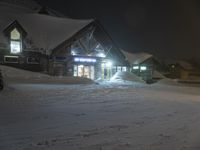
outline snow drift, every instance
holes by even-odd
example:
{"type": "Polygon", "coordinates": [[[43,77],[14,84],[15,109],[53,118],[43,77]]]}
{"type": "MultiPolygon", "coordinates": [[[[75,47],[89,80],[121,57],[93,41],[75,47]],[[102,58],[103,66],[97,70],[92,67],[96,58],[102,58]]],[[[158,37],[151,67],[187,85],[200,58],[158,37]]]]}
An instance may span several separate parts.
{"type": "Polygon", "coordinates": [[[139,77],[132,73],[128,72],[117,72],[111,79],[112,82],[127,82],[125,81],[133,82],[137,82],[144,83],[146,82],[139,77]]]}
{"type": "Polygon", "coordinates": [[[66,77],[60,76],[62,77],[52,76],[48,75],[43,73],[33,72],[25,70],[15,68],[6,66],[0,65],[0,70],[2,70],[2,72],[5,82],[9,84],[10,83],[37,83],[54,84],[91,84],[95,82],[90,79],[79,77],[66,77]]]}
{"type": "Polygon", "coordinates": [[[154,72],[153,70],[153,78],[156,79],[162,79],[167,78],[159,72],[155,70],[154,72]]]}
{"type": "Polygon", "coordinates": [[[156,84],[169,85],[179,85],[175,80],[167,78],[166,78],[159,80],[156,84]]]}

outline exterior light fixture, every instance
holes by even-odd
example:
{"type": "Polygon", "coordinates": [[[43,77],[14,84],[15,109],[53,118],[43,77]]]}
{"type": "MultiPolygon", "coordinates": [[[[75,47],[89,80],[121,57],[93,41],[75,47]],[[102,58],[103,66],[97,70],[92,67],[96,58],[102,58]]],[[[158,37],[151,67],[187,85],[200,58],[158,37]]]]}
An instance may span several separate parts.
{"type": "Polygon", "coordinates": [[[175,68],[175,65],[170,66],[173,68],[175,68]]]}
{"type": "Polygon", "coordinates": [[[113,62],[110,61],[106,62],[106,66],[109,67],[113,66],[112,65],[112,63],[113,62]]]}

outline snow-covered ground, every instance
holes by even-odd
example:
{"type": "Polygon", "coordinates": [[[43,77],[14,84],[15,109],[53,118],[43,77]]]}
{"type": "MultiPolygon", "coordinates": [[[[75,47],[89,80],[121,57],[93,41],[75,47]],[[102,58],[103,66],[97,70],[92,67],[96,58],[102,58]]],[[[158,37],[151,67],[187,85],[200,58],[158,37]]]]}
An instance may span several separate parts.
{"type": "Polygon", "coordinates": [[[6,87],[0,94],[0,150],[94,150],[200,150],[200,145],[199,141],[200,137],[200,89],[196,87],[185,87],[178,85],[166,85],[162,82],[151,85],[147,85],[143,83],[135,82],[128,82],[128,84],[117,82],[94,84],[64,84],[48,82],[40,83],[32,82],[31,76],[36,75],[33,73],[27,76],[30,82],[8,82],[6,87]]]}

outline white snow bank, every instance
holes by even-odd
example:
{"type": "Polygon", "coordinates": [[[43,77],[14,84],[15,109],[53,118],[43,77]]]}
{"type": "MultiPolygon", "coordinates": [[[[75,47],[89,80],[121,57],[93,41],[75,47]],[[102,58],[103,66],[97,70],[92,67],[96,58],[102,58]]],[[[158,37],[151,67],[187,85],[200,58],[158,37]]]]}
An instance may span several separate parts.
{"type": "Polygon", "coordinates": [[[154,71],[153,74],[153,78],[162,79],[167,78],[159,72],[158,71],[154,71]]]}
{"type": "Polygon", "coordinates": [[[33,78],[40,78],[49,77],[51,76],[42,73],[34,72],[29,71],[16,68],[2,65],[0,65],[0,70],[2,70],[3,77],[6,78],[22,78],[26,79],[33,78]]]}
{"type": "Polygon", "coordinates": [[[167,78],[160,80],[155,84],[169,85],[179,85],[175,80],[167,78]]]}
{"type": "Polygon", "coordinates": [[[79,77],[64,77],[50,76],[46,74],[24,70],[11,67],[0,65],[0,70],[2,70],[2,72],[4,79],[6,83],[34,83],[59,84],[91,84],[95,82],[90,79],[79,77]]]}
{"type": "Polygon", "coordinates": [[[145,83],[144,80],[143,80],[139,77],[132,73],[128,72],[117,72],[111,79],[112,82],[123,82],[127,81],[136,82],[145,83]]]}

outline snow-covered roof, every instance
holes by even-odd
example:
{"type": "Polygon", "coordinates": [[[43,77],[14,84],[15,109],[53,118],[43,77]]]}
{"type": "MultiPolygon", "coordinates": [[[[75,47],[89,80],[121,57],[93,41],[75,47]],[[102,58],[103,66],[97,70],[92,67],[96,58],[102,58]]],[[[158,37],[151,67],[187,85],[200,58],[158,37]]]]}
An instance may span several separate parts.
{"type": "Polygon", "coordinates": [[[185,61],[178,61],[177,64],[178,64],[184,69],[189,70],[193,70],[194,68],[191,64],[185,61]]]}
{"type": "MultiPolygon", "coordinates": [[[[83,28],[92,22],[93,22],[93,19],[87,20],[82,20],[67,18],[56,17],[29,12],[17,11],[18,12],[4,10],[4,11],[0,9],[0,43],[2,45],[9,44],[6,42],[8,42],[6,38],[3,33],[3,30],[16,20],[17,20],[24,30],[28,33],[27,38],[33,42],[33,47],[37,49],[42,49],[47,50],[50,52],[54,48],[63,42],[71,37],[83,28]]],[[[0,8],[2,7],[1,6],[6,6],[1,4],[0,2],[0,8]]]]}
{"type": "Polygon", "coordinates": [[[165,64],[169,65],[176,64],[177,64],[181,67],[186,70],[191,70],[195,69],[189,62],[181,60],[172,60],[168,59],[170,60],[165,60],[165,64]]]}
{"type": "Polygon", "coordinates": [[[161,74],[161,73],[156,70],[154,70],[153,73],[152,77],[155,78],[161,79],[165,78],[165,76],[161,74]]]}
{"type": "Polygon", "coordinates": [[[148,53],[143,52],[141,53],[130,53],[123,50],[121,50],[130,64],[136,65],[141,63],[150,58],[154,56],[148,53]]]}

